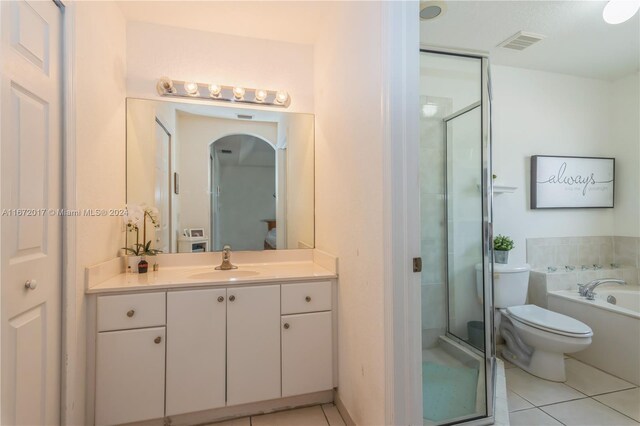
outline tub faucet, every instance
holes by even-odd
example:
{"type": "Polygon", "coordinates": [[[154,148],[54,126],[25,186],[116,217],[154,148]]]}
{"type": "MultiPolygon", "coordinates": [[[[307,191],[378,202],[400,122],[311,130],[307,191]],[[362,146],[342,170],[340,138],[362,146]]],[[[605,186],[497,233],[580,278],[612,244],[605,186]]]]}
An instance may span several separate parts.
{"type": "Polygon", "coordinates": [[[232,264],[230,260],[231,258],[231,246],[227,245],[226,244],[223,248],[222,253],[222,262],[220,266],[215,267],[216,270],[227,270],[236,269],[239,267],[232,265],[232,264]]]}
{"type": "Polygon", "coordinates": [[[627,284],[625,280],[619,279],[607,278],[598,279],[594,280],[583,286],[579,290],[580,294],[588,300],[595,300],[595,294],[594,289],[600,285],[607,283],[613,283],[621,285],[625,285],[627,284]]]}

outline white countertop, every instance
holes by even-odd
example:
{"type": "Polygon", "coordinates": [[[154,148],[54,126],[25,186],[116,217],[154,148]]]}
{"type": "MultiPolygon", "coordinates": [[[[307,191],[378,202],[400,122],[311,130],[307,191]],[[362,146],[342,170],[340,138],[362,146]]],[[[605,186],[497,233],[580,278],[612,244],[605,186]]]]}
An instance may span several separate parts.
{"type": "Polygon", "coordinates": [[[291,262],[256,263],[237,264],[238,269],[227,271],[216,271],[214,265],[204,266],[160,267],[160,271],[154,272],[150,270],[153,265],[149,265],[150,272],[144,274],[132,273],[121,273],[86,289],[86,294],[94,294],[120,292],[150,291],[154,290],[239,285],[273,282],[278,283],[338,278],[335,273],[318,265],[312,261],[297,261],[291,262]]]}

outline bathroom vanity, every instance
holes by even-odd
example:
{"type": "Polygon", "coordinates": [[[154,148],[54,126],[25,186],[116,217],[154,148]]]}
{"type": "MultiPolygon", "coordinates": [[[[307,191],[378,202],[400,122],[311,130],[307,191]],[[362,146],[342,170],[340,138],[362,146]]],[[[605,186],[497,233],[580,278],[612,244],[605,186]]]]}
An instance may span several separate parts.
{"type": "MultiPolygon", "coordinates": [[[[336,361],[336,322],[337,278],[335,260],[314,250],[300,250],[286,253],[296,261],[240,263],[238,269],[229,271],[213,270],[220,253],[198,254],[163,256],[164,263],[175,264],[147,274],[118,273],[104,280],[117,265],[102,265],[87,269],[87,292],[89,296],[89,377],[96,377],[90,385],[89,420],[102,425],[149,421],[153,424],[191,424],[271,411],[280,408],[333,401],[332,389],[337,386],[336,361]]],[[[246,254],[255,261],[261,253],[246,254]]],[[[281,253],[270,257],[286,257],[281,253]]]]}

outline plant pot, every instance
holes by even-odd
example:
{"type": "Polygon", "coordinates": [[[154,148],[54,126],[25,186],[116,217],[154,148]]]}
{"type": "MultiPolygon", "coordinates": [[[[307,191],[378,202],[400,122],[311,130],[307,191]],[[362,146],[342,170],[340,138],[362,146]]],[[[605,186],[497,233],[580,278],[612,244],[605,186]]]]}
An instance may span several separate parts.
{"type": "Polygon", "coordinates": [[[494,250],[494,259],[495,263],[502,264],[507,264],[508,262],[509,251],[498,250],[494,250]]]}
{"type": "Polygon", "coordinates": [[[130,272],[135,273],[139,272],[138,271],[138,265],[142,257],[140,256],[127,255],[126,257],[126,261],[125,265],[130,272]]]}
{"type": "Polygon", "coordinates": [[[138,266],[138,273],[143,274],[143,273],[147,273],[148,267],[148,262],[143,258],[139,261],[138,266]]]}

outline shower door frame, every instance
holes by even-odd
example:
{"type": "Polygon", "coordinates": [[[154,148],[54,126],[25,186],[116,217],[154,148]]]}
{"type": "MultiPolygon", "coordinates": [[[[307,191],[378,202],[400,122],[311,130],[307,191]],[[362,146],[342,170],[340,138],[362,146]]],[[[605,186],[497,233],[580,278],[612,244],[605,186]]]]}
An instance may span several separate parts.
{"type": "MultiPolygon", "coordinates": [[[[473,426],[489,425],[494,423],[495,409],[496,356],[494,329],[493,270],[493,229],[492,204],[493,184],[491,162],[492,155],[491,146],[491,86],[488,55],[477,53],[470,53],[459,50],[427,47],[420,49],[420,53],[429,53],[476,59],[480,60],[481,72],[481,100],[470,105],[448,116],[443,119],[445,146],[447,135],[446,125],[448,121],[456,118],[479,107],[481,108],[481,167],[482,235],[483,293],[484,299],[483,308],[484,332],[485,344],[483,353],[465,341],[450,333],[449,314],[449,294],[448,279],[446,295],[447,323],[446,336],[477,354],[482,356],[484,360],[486,408],[486,415],[452,420],[442,425],[462,424],[473,426]]],[[[445,222],[448,229],[448,206],[445,212],[445,222]]],[[[448,234],[447,232],[446,251],[448,257],[448,234]]],[[[448,259],[446,267],[448,277],[448,259]]],[[[447,172],[445,160],[445,177],[447,172]]]]}

